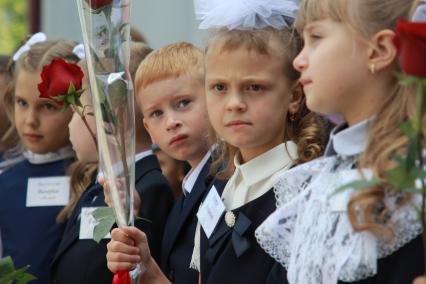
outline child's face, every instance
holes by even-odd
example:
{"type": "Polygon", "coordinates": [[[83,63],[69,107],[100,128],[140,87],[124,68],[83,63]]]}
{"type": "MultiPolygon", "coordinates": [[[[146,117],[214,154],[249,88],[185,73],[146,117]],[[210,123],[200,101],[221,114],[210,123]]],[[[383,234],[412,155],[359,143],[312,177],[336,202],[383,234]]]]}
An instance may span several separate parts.
{"type": "Polygon", "coordinates": [[[206,111],[204,92],[204,86],[200,81],[188,75],[182,75],[178,77],[172,77],[152,83],[138,93],[140,103],[144,117],[144,124],[154,143],[158,144],[163,151],[174,158],[180,160],[186,160],[193,166],[197,165],[208,150],[208,121],[206,111]]]}
{"type": "MultiPolygon", "coordinates": [[[[97,151],[96,146],[91,136],[89,131],[85,125],[82,119],[78,113],[74,112],[71,120],[68,126],[70,134],[70,140],[74,150],[76,153],[78,160],[83,161],[90,162],[94,162],[98,161],[98,155],[97,151]]],[[[93,111],[90,92],[90,89],[86,81],[87,80],[83,80],[83,88],[85,91],[80,98],[83,106],[87,106],[85,109],[85,113],[89,113],[93,111]]],[[[96,127],[95,120],[94,116],[85,114],[85,116],[87,123],[94,134],[96,135],[96,127]]]]}
{"type": "Polygon", "coordinates": [[[369,72],[368,65],[368,55],[366,43],[354,37],[354,34],[343,24],[328,19],[310,23],[305,28],[303,33],[304,43],[304,48],[294,60],[294,67],[301,72],[301,77],[300,81],[302,85],[306,96],[307,106],[313,111],[325,114],[342,114],[346,119],[355,111],[363,108],[360,104],[366,103],[362,99],[372,77],[369,72]]]}
{"type": "Polygon", "coordinates": [[[262,55],[254,51],[249,51],[243,48],[232,51],[221,52],[215,51],[209,51],[206,60],[206,98],[210,121],[218,135],[228,143],[238,148],[245,162],[269,150],[284,141],[286,117],[289,106],[293,98],[288,81],[283,71],[283,59],[275,55],[262,55]]]}
{"type": "Polygon", "coordinates": [[[41,154],[49,152],[55,151],[69,143],[69,134],[67,126],[71,118],[72,114],[71,109],[64,112],[61,109],[62,107],[51,100],[39,98],[39,93],[36,85],[40,82],[40,77],[38,73],[31,73],[21,69],[18,74],[16,82],[14,114],[17,131],[25,147],[35,153],[41,154]]]}

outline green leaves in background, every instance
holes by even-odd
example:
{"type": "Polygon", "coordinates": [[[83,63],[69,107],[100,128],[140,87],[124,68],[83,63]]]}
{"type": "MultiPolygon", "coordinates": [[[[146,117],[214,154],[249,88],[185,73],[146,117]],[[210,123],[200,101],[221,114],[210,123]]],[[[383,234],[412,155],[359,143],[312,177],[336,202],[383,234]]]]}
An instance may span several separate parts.
{"type": "Polygon", "coordinates": [[[14,264],[10,256],[0,259],[0,284],[9,284],[13,282],[11,281],[17,281],[14,283],[19,284],[25,284],[32,280],[38,279],[36,277],[26,272],[26,271],[29,267],[29,265],[26,266],[22,268],[16,270],[14,266],[14,264]]]}
{"type": "Polygon", "coordinates": [[[28,32],[27,7],[27,1],[19,0],[0,0],[0,32],[1,36],[0,45],[0,54],[9,55],[13,52],[18,44],[24,39],[28,32]]]}

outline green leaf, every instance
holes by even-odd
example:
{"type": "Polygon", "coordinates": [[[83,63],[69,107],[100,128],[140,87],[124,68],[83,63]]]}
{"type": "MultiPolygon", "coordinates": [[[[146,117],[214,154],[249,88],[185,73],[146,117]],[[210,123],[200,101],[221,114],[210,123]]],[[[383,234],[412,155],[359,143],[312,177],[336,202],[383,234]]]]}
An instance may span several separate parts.
{"type": "Polygon", "coordinates": [[[62,102],[66,99],[67,95],[60,95],[52,97],[53,99],[57,101],[62,102]]]}
{"type": "Polygon", "coordinates": [[[70,83],[67,93],[69,95],[74,94],[76,92],[74,84],[71,82],[70,83]]]}
{"type": "Polygon", "coordinates": [[[387,172],[387,176],[390,183],[393,187],[398,189],[402,191],[406,191],[408,189],[413,189],[415,185],[415,182],[416,178],[411,175],[409,171],[408,173],[404,168],[399,167],[395,167],[387,172]]]}
{"type": "Polygon", "coordinates": [[[413,76],[402,73],[397,73],[396,76],[401,84],[406,85],[411,85],[417,83],[419,79],[418,77],[413,76]]]}
{"type": "Polygon", "coordinates": [[[16,281],[16,284],[25,284],[32,280],[38,279],[36,277],[31,274],[27,273],[26,271],[29,267],[29,265],[26,266],[19,269],[15,270],[13,262],[11,258],[10,257],[6,257],[2,259],[0,259],[0,284],[8,284],[13,282],[11,281],[16,281]]]}
{"type": "Polygon", "coordinates": [[[93,214],[93,216],[97,222],[94,229],[93,239],[98,243],[99,243],[101,239],[105,237],[111,230],[111,229],[115,223],[115,217],[113,209],[108,207],[99,207],[94,210],[92,216],[93,214]]]}
{"type": "Polygon", "coordinates": [[[401,131],[407,136],[407,137],[412,138],[416,137],[417,134],[415,128],[414,130],[413,123],[410,121],[405,121],[407,122],[403,122],[400,126],[401,131]]]}
{"type": "Polygon", "coordinates": [[[357,180],[344,185],[338,188],[333,194],[334,195],[348,189],[367,189],[373,186],[376,186],[381,184],[382,182],[380,179],[376,178],[368,180],[357,180]]]}
{"type": "Polygon", "coordinates": [[[85,89],[79,89],[81,90],[77,90],[75,93],[75,96],[78,98],[82,97],[81,96],[85,91],[85,89]]]}
{"type": "Polygon", "coordinates": [[[33,275],[28,273],[24,273],[16,283],[17,284],[25,284],[29,282],[30,281],[35,280],[38,278],[33,275]]]}
{"type": "Polygon", "coordinates": [[[69,94],[66,99],[66,102],[70,104],[71,105],[75,105],[75,98],[73,94],[69,94]]]}
{"type": "Polygon", "coordinates": [[[6,257],[1,259],[0,260],[0,271],[3,273],[9,273],[15,270],[13,262],[11,257],[9,256],[6,257]]]}
{"type": "Polygon", "coordinates": [[[79,107],[83,107],[83,106],[79,98],[75,98],[75,104],[79,107]]]}

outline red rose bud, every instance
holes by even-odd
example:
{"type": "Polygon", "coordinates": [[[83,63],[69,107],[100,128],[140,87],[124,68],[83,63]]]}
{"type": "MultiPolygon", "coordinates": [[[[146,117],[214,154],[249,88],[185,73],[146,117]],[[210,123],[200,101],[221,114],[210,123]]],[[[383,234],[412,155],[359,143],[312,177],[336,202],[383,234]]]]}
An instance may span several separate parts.
{"type": "Polygon", "coordinates": [[[132,284],[132,282],[128,271],[117,271],[119,272],[115,273],[113,279],[112,284],[132,284]]]}
{"type": "Polygon", "coordinates": [[[398,51],[400,64],[403,72],[409,75],[426,78],[426,22],[411,22],[400,20],[397,25],[396,34],[394,38],[394,43],[398,51]]]}
{"type": "Polygon", "coordinates": [[[80,90],[82,86],[82,79],[84,75],[82,71],[78,65],[69,63],[62,59],[55,59],[48,65],[44,66],[41,73],[41,77],[42,81],[38,85],[38,89],[40,93],[40,98],[47,98],[53,100],[63,106],[63,102],[54,99],[54,97],[67,95],[71,82],[74,86],[76,91],[80,90]]]}
{"type": "Polygon", "coordinates": [[[96,10],[105,6],[109,5],[114,1],[112,0],[86,0],[86,1],[90,7],[94,10],[96,10]]]}

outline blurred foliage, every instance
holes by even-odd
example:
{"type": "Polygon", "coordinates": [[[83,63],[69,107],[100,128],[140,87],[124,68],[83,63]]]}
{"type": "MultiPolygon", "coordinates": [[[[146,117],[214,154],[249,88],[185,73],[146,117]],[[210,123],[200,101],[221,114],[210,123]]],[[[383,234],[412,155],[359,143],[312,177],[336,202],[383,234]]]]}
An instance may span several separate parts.
{"type": "Polygon", "coordinates": [[[0,0],[0,54],[10,55],[14,51],[16,47],[24,38],[28,32],[27,2],[27,0],[0,0]]]}

